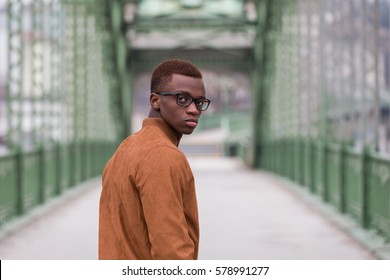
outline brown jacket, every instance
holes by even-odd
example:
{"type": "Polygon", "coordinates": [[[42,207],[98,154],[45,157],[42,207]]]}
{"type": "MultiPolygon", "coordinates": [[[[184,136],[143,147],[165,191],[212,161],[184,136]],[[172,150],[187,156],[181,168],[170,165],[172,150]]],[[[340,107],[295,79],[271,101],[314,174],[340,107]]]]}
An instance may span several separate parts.
{"type": "Polygon", "coordinates": [[[174,130],[159,118],[144,119],[142,130],[124,140],[107,164],[103,173],[103,186],[100,200],[99,233],[99,259],[197,259],[198,253],[199,231],[197,203],[193,176],[185,155],[177,148],[178,142],[174,130]]]}

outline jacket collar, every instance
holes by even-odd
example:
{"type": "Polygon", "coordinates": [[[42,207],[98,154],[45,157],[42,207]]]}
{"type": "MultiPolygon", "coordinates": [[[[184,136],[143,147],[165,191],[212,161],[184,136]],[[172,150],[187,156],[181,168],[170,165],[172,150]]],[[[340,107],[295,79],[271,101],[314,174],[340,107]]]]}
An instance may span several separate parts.
{"type": "Polygon", "coordinates": [[[170,126],[161,118],[147,118],[143,120],[142,126],[143,128],[149,126],[157,127],[158,129],[162,131],[165,136],[176,146],[178,146],[180,140],[177,135],[176,131],[170,126]]]}

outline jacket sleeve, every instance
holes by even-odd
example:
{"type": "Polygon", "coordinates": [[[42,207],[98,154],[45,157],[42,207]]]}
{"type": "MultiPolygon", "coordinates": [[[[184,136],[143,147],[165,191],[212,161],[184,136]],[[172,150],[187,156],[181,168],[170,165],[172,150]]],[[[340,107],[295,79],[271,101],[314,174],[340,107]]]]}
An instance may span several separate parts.
{"type": "Polygon", "coordinates": [[[187,188],[194,188],[192,173],[185,156],[178,151],[170,147],[163,146],[154,149],[143,159],[138,167],[136,177],[136,184],[139,190],[144,216],[147,226],[149,238],[151,245],[151,254],[153,259],[192,259],[196,258],[195,247],[196,246],[190,236],[184,206],[187,188]]]}

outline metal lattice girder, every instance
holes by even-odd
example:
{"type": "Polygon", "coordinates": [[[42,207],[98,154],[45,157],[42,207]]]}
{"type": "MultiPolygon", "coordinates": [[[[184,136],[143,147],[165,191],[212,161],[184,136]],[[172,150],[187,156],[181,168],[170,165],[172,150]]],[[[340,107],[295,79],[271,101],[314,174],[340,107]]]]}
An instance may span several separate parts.
{"type": "Polygon", "coordinates": [[[240,49],[230,49],[226,48],[225,50],[209,49],[192,49],[188,50],[176,49],[170,49],[136,50],[132,50],[135,71],[140,72],[151,71],[155,65],[165,59],[174,57],[176,58],[187,59],[194,62],[197,65],[209,69],[231,71],[238,71],[248,73],[253,65],[251,60],[252,56],[252,51],[250,48],[240,49]]]}
{"type": "Polygon", "coordinates": [[[166,1],[150,0],[144,0],[139,3],[135,20],[137,32],[149,32],[157,30],[172,30],[183,29],[187,30],[202,29],[211,29],[215,28],[233,31],[240,30],[244,32],[247,28],[248,19],[245,15],[244,5],[245,1],[230,0],[218,1],[198,1],[197,5],[187,5],[186,1],[170,0],[166,1]]]}
{"type": "MultiPolygon", "coordinates": [[[[125,89],[130,87],[128,73],[127,44],[122,32],[115,32],[122,41],[113,48],[114,33],[108,12],[111,1],[101,0],[8,0],[2,1],[0,17],[8,22],[6,28],[2,26],[2,36],[7,35],[7,40],[1,42],[2,50],[6,50],[5,70],[6,80],[6,120],[1,119],[2,130],[0,137],[5,136],[7,143],[0,142],[0,226],[16,215],[22,214],[51,197],[93,176],[99,175],[113,149],[124,136],[123,131],[130,116],[114,117],[114,112],[118,112],[116,105],[112,106],[112,96],[124,97],[115,99],[118,104],[129,96],[125,89]]],[[[119,19],[122,23],[122,13],[119,8],[119,19]]]]}
{"type": "Polygon", "coordinates": [[[110,80],[111,93],[109,102],[111,115],[115,119],[117,134],[122,139],[129,135],[131,130],[130,124],[131,108],[132,68],[133,64],[131,58],[130,60],[131,52],[126,37],[126,31],[124,23],[125,19],[124,8],[126,4],[138,2],[136,1],[120,1],[122,0],[108,1],[105,0],[106,9],[103,13],[109,23],[105,27],[107,31],[107,35],[111,38],[106,42],[104,51],[105,55],[108,59],[108,63],[107,74],[112,77],[110,80]]]}
{"type": "Polygon", "coordinates": [[[32,80],[31,93],[32,109],[31,113],[32,141],[33,145],[36,146],[43,143],[37,139],[44,136],[38,134],[44,132],[44,119],[45,115],[44,108],[45,95],[44,88],[44,65],[43,67],[44,59],[44,43],[43,39],[44,35],[44,6],[43,0],[37,0],[32,3],[32,37],[32,80]]]}
{"type": "Polygon", "coordinates": [[[193,50],[202,50],[205,58],[202,58],[202,52],[197,53],[200,61],[205,60],[215,54],[219,57],[223,57],[218,64],[229,67],[230,60],[234,66],[239,59],[248,59],[247,64],[252,60],[245,55],[252,47],[255,30],[255,8],[250,9],[252,14],[245,11],[254,6],[254,1],[225,0],[221,1],[202,1],[190,3],[185,1],[172,0],[168,1],[146,0],[139,1],[135,7],[133,2],[127,14],[125,9],[126,36],[132,49],[136,50],[138,54],[146,51],[144,57],[153,52],[160,51],[164,54],[170,54],[176,57],[184,57],[193,50]],[[236,55],[241,49],[244,55],[236,55]]]}
{"type": "MultiPolygon", "coordinates": [[[[260,1],[258,8],[258,32],[254,44],[254,63],[253,76],[252,80],[254,81],[253,86],[254,97],[253,97],[255,106],[253,112],[255,120],[263,120],[262,124],[254,126],[254,143],[259,143],[261,138],[261,132],[263,128],[264,124],[266,124],[263,117],[264,110],[266,107],[264,106],[265,98],[264,94],[262,94],[265,84],[264,75],[265,71],[264,71],[266,55],[265,54],[266,42],[262,39],[260,34],[266,34],[267,28],[267,10],[269,9],[269,5],[268,1],[260,1]],[[261,76],[264,79],[260,79],[261,76]]],[[[259,154],[258,148],[256,146],[253,151],[257,154],[259,154]]]]}
{"type": "Polygon", "coordinates": [[[15,1],[8,0],[7,4],[8,20],[8,49],[9,53],[8,66],[8,73],[9,81],[7,87],[7,107],[8,125],[7,142],[9,146],[14,149],[19,149],[22,144],[22,126],[23,110],[22,106],[23,84],[22,74],[23,70],[22,57],[23,53],[22,26],[22,16],[23,18],[22,8],[23,0],[15,1]]]}
{"type": "MultiPolygon", "coordinates": [[[[100,80],[105,84],[98,88],[104,98],[110,97],[108,84],[118,84],[124,77],[119,78],[111,71],[114,67],[113,58],[122,70],[126,68],[127,60],[123,55],[115,56],[112,51],[112,28],[108,29],[109,18],[107,11],[110,1],[102,1],[97,6],[95,1],[87,0],[74,1],[68,0],[44,0],[28,1],[8,0],[7,5],[8,47],[7,70],[8,79],[7,90],[7,123],[6,127],[8,148],[18,149],[24,146],[32,148],[59,142],[63,143],[82,142],[95,137],[103,139],[109,137],[117,138],[118,133],[105,133],[103,129],[97,130],[92,128],[95,121],[100,125],[105,124],[105,130],[112,132],[113,127],[123,127],[110,117],[103,117],[112,112],[104,102],[93,107],[88,106],[90,102],[97,93],[92,91],[93,79],[101,74],[100,80]],[[104,110],[96,114],[104,118],[99,122],[92,115],[100,109],[104,110]]],[[[123,34],[119,32],[123,42],[117,45],[118,52],[127,53],[127,47],[123,34]]],[[[121,6],[117,11],[119,22],[122,22],[121,6]]]]}
{"type": "Polygon", "coordinates": [[[255,135],[258,146],[258,163],[261,167],[294,180],[304,186],[343,213],[352,217],[365,228],[370,228],[390,241],[389,161],[388,154],[390,150],[390,101],[390,57],[389,53],[390,23],[390,1],[350,0],[346,1],[328,0],[302,0],[290,1],[263,1],[258,7],[268,4],[266,10],[267,18],[255,45],[255,74],[263,79],[258,83],[254,83],[255,97],[255,115],[264,121],[255,126],[255,135]],[[289,2],[296,6],[286,6],[289,2]]]}

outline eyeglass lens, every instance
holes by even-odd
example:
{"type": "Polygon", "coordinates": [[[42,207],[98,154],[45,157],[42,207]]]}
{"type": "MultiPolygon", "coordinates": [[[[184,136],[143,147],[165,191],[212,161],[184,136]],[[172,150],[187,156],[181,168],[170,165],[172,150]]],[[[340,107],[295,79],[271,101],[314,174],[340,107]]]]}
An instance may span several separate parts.
{"type": "Polygon", "coordinates": [[[209,102],[207,99],[203,98],[194,98],[189,95],[185,94],[177,94],[177,99],[176,97],[177,103],[178,105],[186,107],[188,106],[194,101],[196,107],[200,110],[205,110],[208,108],[209,102]]]}

